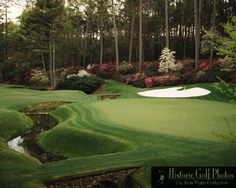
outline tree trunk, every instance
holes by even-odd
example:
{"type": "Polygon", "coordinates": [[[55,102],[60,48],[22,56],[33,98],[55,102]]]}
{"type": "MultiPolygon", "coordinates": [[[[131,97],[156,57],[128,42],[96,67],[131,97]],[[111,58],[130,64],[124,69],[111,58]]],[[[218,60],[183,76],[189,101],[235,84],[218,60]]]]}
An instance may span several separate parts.
{"type": "MultiPolygon", "coordinates": [[[[216,0],[213,0],[213,8],[212,23],[212,29],[211,27],[212,32],[215,32],[216,30],[215,26],[216,28],[216,10],[217,12],[216,7],[216,0]]],[[[210,56],[210,63],[212,66],[213,58],[213,52],[214,54],[213,45],[213,41],[211,41],[210,56]]]]}
{"type": "Polygon", "coordinates": [[[116,70],[118,73],[119,65],[119,53],[118,38],[118,34],[116,22],[115,11],[114,5],[114,1],[112,0],[112,7],[113,21],[114,29],[115,39],[115,43],[116,59],[116,70]]]}
{"type": "Polygon", "coordinates": [[[131,26],[130,38],[129,51],[129,57],[128,62],[131,63],[132,61],[132,57],[133,43],[134,27],[135,19],[135,15],[133,15],[131,26]]]}
{"type": "Polygon", "coordinates": [[[186,59],[186,52],[187,38],[187,34],[188,30],[187,32],[187,26],[185,26],[184,29],[184,40],[183,53],[183,59],[186,59]]]}
{"type": "Polygon", "coordinates": [[[199,58],[200,42],[200,34],[199,19],[199,2],[198,0],[194,0],[194,8],[195,24],[195,69],[199,68],[198,67],[199,58]]]}
{"type": "Polygon", "coordinates": [[[143,27],[142,29],[143,23],[142,24],[143,20],[143,2],[144,1],[140,0],[139,7],[139,64],[138,69],[140,73],[142,70],[143,58],[142,54],[143,56],[143,27]]]}
{"type": "Polygon", "coordinates": [[[56,56],[55,45],[55,41],[53,38],[52,45],[52,73],[53,83],[53,87],[56,87],[56,67],[55,60],[56,56]]]}
{"type": "Polygon", "coordinates": [[[4,26],[5,38],[4,53],[4,61],[3,61],[1,66],[0,67],[0,81],[3,82],[3,71],[2,73],[4,65],[4,64],[8,62],[8,8],[7,1],[5,1],[4,6],[5,21],[4,26]]]}
{"type": "Polygon", "coordinates": [[[165,24],[166,30],[165,28],[166,32],[166,47],[169,48],[169,19],[168,10],[169,4],[169,0],[165,0],[165,24]]]}
{"type": "Polygon", "coordinates": [[[102,11],[101,9],[100,22],[100,67],[101,69],[101,65],[103,64],[103,16],[102,11]]]}
{"type": "Polygon", "coordinates": [[[52,72],[53,67],[53,63],[51,62],[53,62],[52,57],[53,59],[52,50],[52,43],[51,38],[50,36],[49,47],[49,68],[50,80],[50,84],[53,88],[53,70],[52,72]]]}
{"type": "Polygon", "coordinates": [[[44,54],[43,50],[41,50],[41,54],[43,67],[44,72],[46,75],[46,67],[45,63],[44,54]]]}
{"type": "Polygon", "coordinates": [[[84,44],[84,48],[83,61],[83,65],[85,68],[86,64],[86,61],[87,47],[88,36],[89,28],[89,21],[87,21],[86,28],[85,39],[84,44]]]}
{"type": "Polygon", "coordinates": [[[201,17],[202,13],[202,0],[199,0],[199,6],[198,4],[199,14],[198,12],[199,20],[199,29],[201,35],[202,32],[202,21],[201,17]]]}

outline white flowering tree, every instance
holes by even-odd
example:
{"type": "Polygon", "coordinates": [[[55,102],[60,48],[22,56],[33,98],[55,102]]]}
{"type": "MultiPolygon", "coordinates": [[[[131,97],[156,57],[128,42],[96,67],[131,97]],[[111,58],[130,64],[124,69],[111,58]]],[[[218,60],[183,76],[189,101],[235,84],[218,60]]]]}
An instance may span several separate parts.
{"type": "Polygon", "coordinates": [[[179,69],[178,67],[179,66],[175,64],[175,55],[174,57],[175,52],[170,50],[169,48],[164,48],[162,51],[160,58],[159,57],[160,62],[159,69],[158,71],[162,73],[169,74],[171,72],[175,71],[179,69]]]}

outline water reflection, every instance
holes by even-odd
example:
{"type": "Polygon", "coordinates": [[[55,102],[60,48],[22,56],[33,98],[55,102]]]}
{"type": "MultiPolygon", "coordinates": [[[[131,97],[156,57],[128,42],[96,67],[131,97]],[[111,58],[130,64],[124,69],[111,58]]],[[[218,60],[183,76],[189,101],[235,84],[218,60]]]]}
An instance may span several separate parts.
{"type": "Polygon", "coordinates": [[[34,122],[34,126],[30,129],[25,132],[25,134],[15,138],[7,143],[9,147],[13,149],[18,152],[32,156],[36,158],[41,162],[43,163],[66,159],[65,157],[60,156],[56,156],[50,153],[45,151],[37,144],[36,139],[37,135],[41,132],[46,131],[56,126],[57,122],[53,117],[46,113],[41,114],[35,113],[33,114],[27,114],[34,122]]]}
{"type": "Polygon", "coordinates": [[[22,144],[24,140],[20,135],[19,137],[17,137],[12,140],[8,142],[8,146],[18,152],[23,153],[25,154],[25,150],[22,145],[22,144]]]}

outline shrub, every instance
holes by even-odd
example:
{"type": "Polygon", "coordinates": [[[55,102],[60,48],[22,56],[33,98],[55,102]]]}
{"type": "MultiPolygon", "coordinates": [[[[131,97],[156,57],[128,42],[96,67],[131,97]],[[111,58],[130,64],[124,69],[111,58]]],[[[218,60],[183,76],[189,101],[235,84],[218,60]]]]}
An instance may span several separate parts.
{"type": "Polygon", "coordinates": [[[97,75],[105,79],[109,79],[112,78],[116,71],[116,65],[114,64],[102,64],[99,71],[98,71],[97,75]]]}
{"type": "Polygon", "coordinates": [[[119,73],[124,74],[122,75],[131,74],[135,72],[135,68],[134,68],[133,64],[129,63],[124,63],[120,65],[119,68],[119,73]]]}
{"type": "Polygon", "coordinates": [[[236,87],[231,85],[227,83],[223,80],[218,77],[218,78],[220,82],[214,84],[214,88],[228,99],[232,101],[233,102],[235,102],[236,100],[236,87]]]}
{"type": "Polygon", "coordinates": [[[195,70],[191,70],[193,71],[186,72],[182,74],[182,83],[185,84],[189,84],[193,83],[194,75],[195,77],[196,71],[195,70]]]}
{"type": "Polygon", "coordinates": [[[98,74],[99,72],[99,65],[95,64],[93,64],[89,71],[90,72],[94,74],[98,74]]]}
{"type": "Polygon", "coordinates": [[[145,62],[143,67],[144,73],[147,77],[150,77],[159,75],[158,68],[159,70],[159,62],[157,61],[153,61],[155,62],[145,62]]]}
{"type": "Polygon", "coordinates": [[[205,72],[210,70],[211,68],[211,66],[206,62],[201,62],[199,65],[199,69],[205,72]]]}
{"type": "Polygon", "coordinates": [[[146,87],[144,78],[141,78],[134,80],[132,84],[132,86],[136,87],[145,88],[146,87]]]}
{"type": "Polygon", "coordinates": [[[145,79],[144,81],[145,77],[144,74],[140,73],[136,73],[135,75],[131,75],[126,78],[126,84],[133,85],[131,86],[139,87],[143,88],[146,87],[145,83],[145,79]]]}
{"type": "Polygon", "coordinates": [[[181,79],[180,77],[176,76],[155,76],[153,77],[149,77],[145,79],[145,84],[147,88],[155,87],[157,86],[161,86],[176,85],[180,83],[181,79]]]}
{"type": "Polygon", "coordinates": [[[162,51],[161,55],[159,59],[160,61],[159,72],[163,73],[168,74],[175,71],[179,70],[179,65],[176,65],[175,62],[175,58],[174,56],[175,52],[170,50],[171,49],[166,48],[165,47],[162,51]]]}
{"type": "Polygon", "coordinates": [[[67,89],[76,90],[80,90],[86,93],[87,94],[89,94],[93,92],[100,86],[103,84],[104,84],[104,80],[96,77],[84,77],[74,76],[70,76],[60,81],[57,87],[59,89],[67,89]]]}
{"type": "Polygon", "coordinates": [[[31,71],[30,64],[25,62],[8,62],[4,67],[3,72],[3,76],[5,80],[9,80],[9,83],[16,84],[18,84],[29,85],[29,81],[31,76],[31,71]]]}
{"type": "Polygon", "coordinates": [[[82,78],[83,77],[90,77],[91,75],[85,70],[80,70],[77,75],[78,76],[82,78]]]}
{"type": "Polygon", "coordinates": [[[117,74],[114,78],[115,80],[122,83],[126,83],[126,80],[131,76],[129,75],[123,75],[117,74]]]}
{"type": "Polygon", "coordinates": [[[236,73],[234,74],[232,74],[230,78],[230,83],[236,84],[236,73]]]}
{"type": "Polygon", "coordinates": [[[180,61],[178,62],[182,64],[182,68],[180,72],[180,73],[184,74],[182,73],[190,72],[195,70],[194,60],[183,60],[185,61],[180,61]]]}
{"type": "Polygon", "coordinates": [[[206,82],[206,81],[205,78],[206,80],[205,72],[201,70],[200,70],[195,74],[194,81],[197,82],[206,82]]]}
{"type": "Polygon", "coordinates": [[[42,70],[34,69],[31,72],[30,83],[32,86],[37,87],[44,87],[48,86],[49,82],[49,78],[48,77],[42,70]]]}

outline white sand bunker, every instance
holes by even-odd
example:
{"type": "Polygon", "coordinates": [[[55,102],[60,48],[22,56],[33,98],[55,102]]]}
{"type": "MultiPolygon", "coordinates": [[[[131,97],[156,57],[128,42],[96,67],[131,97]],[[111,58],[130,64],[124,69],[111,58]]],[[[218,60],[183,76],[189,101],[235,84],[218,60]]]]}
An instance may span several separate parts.
{"type": "Polygon", "coordinates": [[[174,88],[160,89],[153,90],[142,92],[137,93],[142,96],[151,97],[156,97],[173,98],[179,98],[196,97],[203,96],[207,95],[211,93],[209,90],[197,87],[188,89],[183,89],[183,87],[172,87],[174,88]]]}

